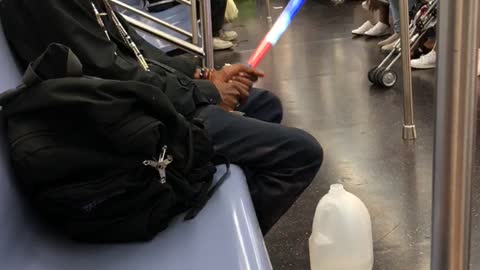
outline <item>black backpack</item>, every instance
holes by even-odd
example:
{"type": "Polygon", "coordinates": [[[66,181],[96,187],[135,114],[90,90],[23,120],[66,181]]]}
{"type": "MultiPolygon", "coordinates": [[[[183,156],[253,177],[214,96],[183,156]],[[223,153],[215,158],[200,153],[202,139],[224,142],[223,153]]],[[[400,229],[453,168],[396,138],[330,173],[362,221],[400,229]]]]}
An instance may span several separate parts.
{"type": "Polygon", "coordinates": [[[5,119],[13,166],[18,181],[35,208],[51,222],[78,240],[92,242],[119,242],[148,240],[167,227],[172,218],[181,213],[187,211],[185,219],[191,219],[197,214],[217,188],[226,179],[226,174],[212,187],[215,153],[201,122],[196,119],[186,119],[177,112],[161,89],[151,85],[132,81],[112,81],[82,76],[81,64],[71,50],[63,45],[53,44],[26,71],[22,85],[1,95],[2,115],[5,119]]]}

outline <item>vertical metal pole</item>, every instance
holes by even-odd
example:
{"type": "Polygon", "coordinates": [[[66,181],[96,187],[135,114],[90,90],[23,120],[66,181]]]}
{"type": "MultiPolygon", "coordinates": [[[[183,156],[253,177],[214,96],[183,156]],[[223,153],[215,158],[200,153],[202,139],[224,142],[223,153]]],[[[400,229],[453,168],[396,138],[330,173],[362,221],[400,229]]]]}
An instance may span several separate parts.
{"type": "Polygon", "coordinates": [[[203,48],[205,53],[204,65],[208,68],[214,68],[213,45],[212,23],[211,18],[211,5],[210,0],[200,0],[201,15],[202,35],[203,48]]]}
{"type": "Polygon", "coordinates": [[[192,43],[196,45],[198,45],[198,28],[197,9],[197,0],[192,0],[191,3],[191,23],[192,39],[192,43]]]}
{"type": "Polygon", "coordinates": [[[403,140],[412,140],[416,139],[416,128],[414,123],[413,100],[412,82],[411,73],[410,41],[409,26],[410,22],[409,17],[409,9],[408,0],[399,0],[399,7],[401,26],[401,41],[402,63],[402,68],[404,100],[404,112],[403,135],[403,140]]]}
{"type": "Polygon", "coordinates": [[[267,11],[267,21],[269,24],[270,25],[272,24],[272,20],[271,7],[271,1],[269,0],[265,0],[265,3],[267,11]]]}
{"type": "Polygon", "coordinates": [[[438,33],[438,54],[436,113],[434,168],[432,244],[431,270],[465,270],[469,268],[470,244],[470,210],[472,166],[475,148],[476,117],[477,107],[476,82],[476,71],[478,12],[479,5],[478,0],[440,0],[438,33]]]}

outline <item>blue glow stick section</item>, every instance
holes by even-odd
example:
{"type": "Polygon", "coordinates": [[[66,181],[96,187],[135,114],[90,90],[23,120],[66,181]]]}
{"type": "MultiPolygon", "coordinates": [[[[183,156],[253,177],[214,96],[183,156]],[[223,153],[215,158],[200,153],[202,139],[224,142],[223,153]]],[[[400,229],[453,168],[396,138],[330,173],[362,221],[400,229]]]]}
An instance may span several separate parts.
{"type": "Polygon", "coordinates": [[[306,0],[290,0],[290,1],[267,35],[265,40],[270,43],[274,46],[278,41],[282,35],[286,30],[295,16],[298,12],[306,0]]]}

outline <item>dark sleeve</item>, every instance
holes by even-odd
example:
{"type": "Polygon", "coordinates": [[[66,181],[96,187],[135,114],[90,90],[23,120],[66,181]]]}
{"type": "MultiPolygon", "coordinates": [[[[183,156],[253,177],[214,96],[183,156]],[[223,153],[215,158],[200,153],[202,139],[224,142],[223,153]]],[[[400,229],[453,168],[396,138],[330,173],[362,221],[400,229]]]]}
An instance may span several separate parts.
{"type": "Polygon", "coordinates": [[[35,47],[36,51],[43,51],[49,43],[59,43],[70,47],[83,64],[85,74],[109,79],[122,80],[132,80],[150,84],[158,87],[164,91],[171,100],[178,112],[186,116],[194,112],[196,108],[204,103],[208,98],[203,96],[203,92],[186,76],[177,76],[161,70],[154,72],[148,72],[142,69],[136,61],[116,55],[117,45],[109,41],[97,22],[90,1],[78,0],[44,0],[40,1],[18,0],[3,0],[2,13],[9,13],[7,26],[11,28],[8,32],[14,33],[13,38],[9,38],[10,43],[17,48],[16,53],[28,55],[30,46],[35,47]],[[31,35],[36,37],[35,42],[25,43],[24,37],[31,35]],[[18,24],[22,24],[24,28],[18,28],[18,24]],[[38,46],[45,46],[39,50],[38,46]]]}
{"type": "MultiPolygon", "coordinates": [[[[174,69],[181,72],[192,79],[196,70],[197,66],[194,62],[188,59],[180,57],[171,57],[167,55],[162,51],[151,44],[140,36],[125,20],[123,16],[119,15],[119,19],[121,17],[122,24],[126,27],[129,33],[134,41],[139,47],[147,58],[152,59],[158,62],[173,68],[174,69]]],[[[203,80],[194,80],[194,82],[197,87],[205,97],[209,104],[219,104],[221,100],[220,94],[215,86],[211,82],[203,80]]]]}
{"type": "MultiPolygon", "coordinates": [[[[22,3],[12,10],[10,10],[11,15],[9,19],[11,21],[16,20],[11,18],[18,17],[17,21],[26,20],[25,26],[20,29],[17,37],[22,38],[29,35],[26,28],[31,27],[31,32],[35,32],[37,41],[43,46],[42,51],[51,43],[59,43],[68,46],[79,58],[84,66],[84,73],[91,75],[110,79],[129,80],[134,80],[146,82],[161,86],[166,82],[159,76],[153,76],[144,71],[133,61],[129,61],[116,55],[118,49],[116,45],[108,40],[96,21],[90,1],[72,0],[65,1],[59,0],[46,0],[38,1],[18,0],[22,3]],[[22,16],[17,15],[23,11],[22,16]]],[[[14,0],[6,0],[9,6],[13,6],[14,0]]],[[[18,53],[23,54],[27,47],[23,50],[18,53]]],[[[28,46],[38,46],[40,45],[30,44],[28,46]]],[[[13,39],[14,47],[16,45],[13,39]]]]}
{"type": "Polygon", "coordinates": [[[203,101],[206,103],[211,104],[218,104],[221,102],[221,98],[220,94],[214,84],[209,81],[205,80],[193,80],[194,83],[202,93],[202,94],[207,100],[203,101]]]}

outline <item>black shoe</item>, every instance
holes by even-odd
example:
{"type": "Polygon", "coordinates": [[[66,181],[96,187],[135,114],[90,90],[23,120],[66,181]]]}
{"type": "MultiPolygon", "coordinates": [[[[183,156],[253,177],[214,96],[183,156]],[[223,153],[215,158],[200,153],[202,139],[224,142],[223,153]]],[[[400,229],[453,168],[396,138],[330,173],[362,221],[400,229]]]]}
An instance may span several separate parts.
{"type": "Polygon", "coordinates": [[[174,0],[148,0],[146,6],[148,11],[151,12],[160,12],[173,7],[179,4],[179,3],[174,0]]]}

